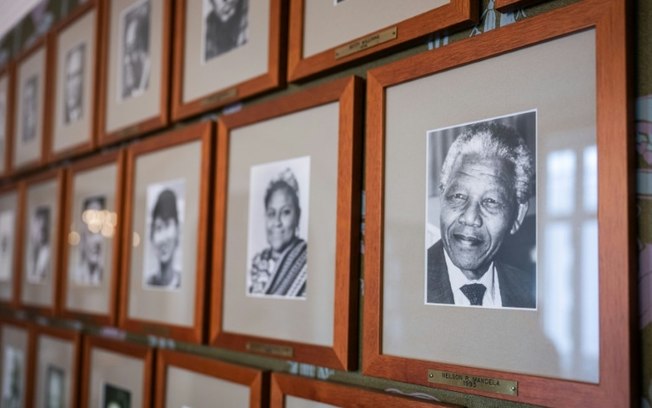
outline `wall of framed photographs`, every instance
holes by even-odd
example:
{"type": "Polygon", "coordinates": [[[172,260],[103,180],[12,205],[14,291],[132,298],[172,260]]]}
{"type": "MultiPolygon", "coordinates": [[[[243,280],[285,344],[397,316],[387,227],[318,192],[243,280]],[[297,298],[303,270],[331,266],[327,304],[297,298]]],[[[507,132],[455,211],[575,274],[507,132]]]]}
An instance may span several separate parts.
{"type": "MultiPolygon", "coordinates": [[[[200,0],[46,0],[0,42],[0,398],[8,403],[144,406],[193,405],[224,394],[238,406],[346,406],[354,399],[364,406],[491,406],[566,405],[625,406],[641,399],[652,406],[652,319],[643,319],[652,300],[649,271],[636,286],[634,216],[642,226],[652,220],[651,192],[639,183],[638,212],[634,206],[630,100],[652,93],[649,47],[652,10],[648,4],[613,0],[468,0],[406,1],[403,8],[378,0],[200,0]],[[641,289],[643,359],[637,358],[635,327],[637,290],[641,289]],[[638,33],[626,25],[636,15],[638,33]]],[[[652,104],[642,97],[637,114],[638,173],[647,175],[652,104]]],[[[642,269],[649,263],[645,228],[638,240],[642,269]]]]}

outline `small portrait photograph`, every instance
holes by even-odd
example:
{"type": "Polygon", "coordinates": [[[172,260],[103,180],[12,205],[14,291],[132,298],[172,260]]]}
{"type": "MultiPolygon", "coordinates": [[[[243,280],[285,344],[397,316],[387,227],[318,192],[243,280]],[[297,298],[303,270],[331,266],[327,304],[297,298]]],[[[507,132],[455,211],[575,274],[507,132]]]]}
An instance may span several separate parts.
{"type": "Polygon", "coordinates": [[[185,180],[179,179],[158,183],[150,184],[147,188],[147,220],[145,229],[144,248],[144,262],[143,285],[144,289],[163,290],[180,290],[182,283],[182,275],[183,255],[181,247],[181,240],[185,202],[185,180]]]}
{"type": "Polygon", "coordinates": [[[307,291],[307,253],[310,165],[310,156],[297,158],[252,166],[250,172],[249,212],[248,216],[247,271],[246,283],[248,296],[306,299],[307,291]]]}
{"type": "Polygon", "coordinates": [[[202,0],[203,4],[203,36],[203,64],[225,53],[243,45],[247,42],[248,32],[248,4],[249,0],[202,0]]]}
{"type": "Polygon", "coordinates": [[[29,237],[27,259],[27,272],[26,279],[28,283],[35,284],[43,283],[50,274],[51,266],[51,254],[50,235],[52,218],[51,217],[51,208],[48,206],[39,206],[35,208],[30,216],[29,231],[29,237]]]}
{"type": "Polygon", "coordinates": [[[1,406],[4,408],[19,408],[23,407],[24,383],[24,374],[25,366],[24,355],[23,351],[7,345],[4,350],[3,378],[2,379],[2,402],[1,406]]]}
{"type": "Polygon", "coordinates": [[[65,371],[60,367],[49,364],[46,369],[46,378],[44,386],[45,406],[47,408],[65,408],[65,371]]]}
{"type": "Polygon", "coordinates": [[[104,383],[103,387],[101,408],[131,408],[131,395],[130,391],[108,383],[104,383]]]}
{"type": "Polygon", "coordinates": [[[122,11],[119,22],[121,37],[118,61],[119,65],[118,69],[119,77],[117,94],[119,98],[118,102],[136,97],[142,94],[148,89],[151,67],[150,42],[150,27],[151,9],[149,0],[141,0],[134,3],[122,11]]]}
{"type": "Polygon", "coordinates": [[[426,219],[426,244],[425,303],[488,308],[511,308],[536,309],[536,132],[536,110],[535,110],[427,132],[426,219]]]}
{"type": "Polygon", "coordinates": [[[35,140],[36,136],[38,120],[37,98],[38,96],[38,77],[35,75],[26,80],[23,85],[22,99],[21,104],[21,122],[22,126],[21,133],[21,139],[22,143],[28,143],[35,140]]]}
{"type": "Polygon", "coordinates": [[[79,243],[79,257],[78,264],[75,275],[75,284],[83,286],[98,286],[102,284],[104,274],[105,254],[105,240],[102,231],[107,216],[106,207],[106,197],[100,195],[89,197],[83,200],[81,217],[82,221],[79,243]]]}
{"type": "Polygon", "coordinates": [[[65,56],[64,71],[64,89],[63,96],[64,100],[63,119],[64,124],[68,125],[79,120],[83,117],[83,83],[85,68],[85,63],[86,43],[81,43],[68,50],[65,56]]]}
{"type": "Polygon", "coordinates": [[[13,265],[14,243],[15,214],[13,210],[6,210],[1,212],[0,213],[0,282],[8,282],[11,278],[13,265]]]}
{"type": "Polygon", "coordinates": [[[7,94],[6,90],[0,90],[0,154],[3,154],[6,144],[6,140],[7,108],[7,94]]]}

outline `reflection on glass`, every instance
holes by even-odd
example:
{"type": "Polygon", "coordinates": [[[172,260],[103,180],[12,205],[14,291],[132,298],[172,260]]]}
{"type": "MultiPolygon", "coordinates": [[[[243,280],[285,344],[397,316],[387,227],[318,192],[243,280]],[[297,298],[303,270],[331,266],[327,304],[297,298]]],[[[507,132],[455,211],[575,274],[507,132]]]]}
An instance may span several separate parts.
{"type": "Polygon", "coordinates": [[[546,205],[549,215],[566,215],[571,213],[574,209],[575,174],[576,160],[575,153],[571,150],[559,150],[549,154],[547,160],[547,165],[548,183],[546,187],[546,205]]]}
{"type": "Polygon", "coordinates": [[[598,192],[597,183],[597,147],[594,145],[585,148],[583,154],[584,164],[583,169],[584,173],[583,178],[584,187],[583,191],[584,207],[585,211],[597,212],[597,196],[598,192]]]}

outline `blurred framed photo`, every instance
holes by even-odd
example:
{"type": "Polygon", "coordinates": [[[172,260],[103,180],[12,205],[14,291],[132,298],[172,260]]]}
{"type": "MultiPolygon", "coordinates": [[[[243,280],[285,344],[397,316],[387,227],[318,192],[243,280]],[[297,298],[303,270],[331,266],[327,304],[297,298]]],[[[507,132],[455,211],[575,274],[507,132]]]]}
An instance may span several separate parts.
{"type": "Polygon", "coordinates": [[[479,2],[465,0],[435,0],[426,2],[417,0],[402,1],[399,8],[394,0],[366,0],[326,1],[290,0],[290,13],[288,59],[288,81],[299,80],[343,66],[375,54],[411,44],[423,37],[453,27],[458,28],[473,24],[479,16],[479,2]]]}
{"type": "Polygon", "coordinates": [[[171,33],[172,3],[149,0],[118,0],[103,3],[104,41],[102,48],[102,54],[105,65],[101,73],[102,83],[98,97],[99,115],[98,131],[100,144],[107,144],[160,128],[168,123],[169,80],[172,37],[171,33]]]}
{"type": "Polygon", "coordinates": [[[62,226],[61,213],[63,194],[64,169],[55,169],[32,177],[23,182],[23,197],[21,203],[23,210],[21,225],[22,231],[19,268],[20,274],[20,302],[21,306],[43,313],[53,314],[58,304],[59,262],[60,247],[61,241],[59,237],[62,226]]]}
{"type": "Polygon", "coordinates": [[[13,112],[14,104],[15,78],[15,65],[11,63],[0,69],[0,175],[7,175],[10,171],[11,167],[13,134],[14,129],[13,124],[14,116],[13,112]]]}
{"type": "Polygon", "coordinates": [[[207,226],[208,195],[211,172],[210,154],[213,144],[213,125],[210,121],[197,124],[169,132],[133,145],[128,149],[122,268],[122,304],[119,323],[126,329],[141,332],[156,332],[162,335],[193,342],[200,342],[203,336],[205,267],[207,226]],[[163,313],[160,305],[167,305],[163,313]],[[162,167],[160,163],[169,163],[162,167]]]}
{"type": "Polygon", "coordinates": [[[81,397],[81,405],[86,406],[109,408],[149,407],[154,405],[151,397],[154,378],[153,367],[155,356],[155,350],[142,345],[87,335],[84,339],[82,364],[81,397]]]}
{"type": "Polygon", "coordinates": [[[268,385],[268,373],[257,369],[233,364],[198,356],[170,350],[160,350],[157,354],[155,407],[197,407],[205,405],[209,401],[228,401],[230,406],[247,407],[264,407],[267,399],[268,385]],[[192,383],[192,387],[187,386],[192,383]]]}
{"type": "Polygon", "coordinates": [[[633,397],[630,372],[633,301],[630,251],[634,238],[627,223],[618,222],[635,214],[630,202],[612,197],[633,197],[627,139],[612,136],[629,134],[628,111],[627,107],[626,9],[612,4],[579,3],[544,15],[368,71],[367,93],[365,279],[363,374],[536,405],[628,405],[633,397]],[[465,347],[470,339],[482,339],[480,347],[465,347]],[[614,252],[623,256],[606,257],[602,254],[614,252]]]}
{"type": "Polygon", "coordinates": [[[48,112],[45,101],[48,76],[46,72],[47,59],[47,43],[44,38],[36,42],[20,56],[16,62],[15,81],[16,89],[14,93],[12,159],[11,163],[13,172],[26,170],[40,165],[45,161],[46,143],[45,125],[48,112]]]}
{"type": "Polygon", "coordinates": [[[211,0],[189,1],[184,0],[176,3],[175,20],[180,35],[175,42],[174,77],[172,99],[172,116],[174,120],[191,116],[273,89],[283,83],[283,77],[280,71],[280,52],[282,33],[282,13],[280,0],[211,0]]]}
{"type": "Polygon", "coordinates": [[[52,160],[79,154],[95,147],[97,100],[96,85],[98,81],[99,30],[101,19],[101,9],[97,7],[98,0],[91,0],[80,7],[58,24],[49,40],[50,51],[49,71],[51,86],[49,106],[51,113],[48,117],[48,157],[52,160]]]}
{"type": "Polygon", "coordinates": [[[0,367],[1,371],[0,378],[0,399],[2,407],[13,407],[32,406],[33,393],[29,390],[33,387],[33,374],[31,370],[31,364],[34,336],[31,326],[23,322],[3,320],[0,323],[0,367]]]}
{"type": "Polygon", "coordinates": [[[79,365],[81,361],[81,336],[79,332],[52,327],[40,326],[35,326],[34,330],[35,340],[34,406],[53,408],[63,408],[78,405],[78,389],[79,365]]]}
{"type": "Polygon", "coordinates": [[[117,319],[119,259],[118,255],[121,233],[124,160],[124,152],[120,150],[98,155],[88,159],[74,163],[67,175],[65,209],[65,225],[69,228],[65,232],[62,256],[62,291],[61,310],[63,315],[101,324],[115,324],[117,319]]]}
{"type": "Polygon", "coordinates": [[[218,133],[218,163],[213,262],[211,344],[236,350],[252,352],[340,369],[352,369],[356,361],[355,350],[357,305],[358,227],[360,145],[359,118],[361,83],[358,78],[348,77],[220,118],[218,133]],[[306,134],[305,129],[315,123],[321,124],[306,134]]]}
{"type": "Polygon", "coordinates": [[[16,306],[18,301],[19,278],[15,271],[19,262],[19,257],[18,252],[21,239],[19,235],[21,231],[19,222],[21,218],[20,193],[20,186],[13,184],[0,189],[0,303],[10,306],[16,306]]]}

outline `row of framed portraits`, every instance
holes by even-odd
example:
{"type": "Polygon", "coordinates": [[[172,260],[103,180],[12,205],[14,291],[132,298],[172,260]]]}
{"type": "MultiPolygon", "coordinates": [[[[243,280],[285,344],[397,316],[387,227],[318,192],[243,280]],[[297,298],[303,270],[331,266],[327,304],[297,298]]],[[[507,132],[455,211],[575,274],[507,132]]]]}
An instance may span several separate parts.
{"type": "Polygon", "coordinates": [[[84,335],[75,331],[7,320],[0,322],[0,399],[3,407],[40,407],[59,408],[85,406],[114,408],[183,407],[214,406],[218,400],[221,407],[301,407],[346,406],[354,399],[361,408],[388,405],[399,407],[451,407],[446,404],[441,404],[383,393],[377,391],[280,373],[271,373],[267,371],[167,349],[157,349],[136,343],[101,337],[84,335]]]}
{"type": "Polygon", "coordinates": [[[587,0],[367,72],[365,97],[361,78],[345,76],[219,117],[216,142],[210,121],[185,126],[20,181],[0,195],[0,225],[4,208],[15,208],[15,229],[0,226],[0,231],[16,231],[15,278],[0,287],[11,305],[163,336],[343,370],[355,369],[361,349],[362,374],[541,405],[626,405],[631,398],[631,317],[635,315],[632,244],[632,178],[629,169],[626,6],[618,1],[587,0]],[[362,164],[364,160],[364,285],[359,287],[362,164]],[[362,293],[362,345],[358,348],[358,296],[362,293]]]}

